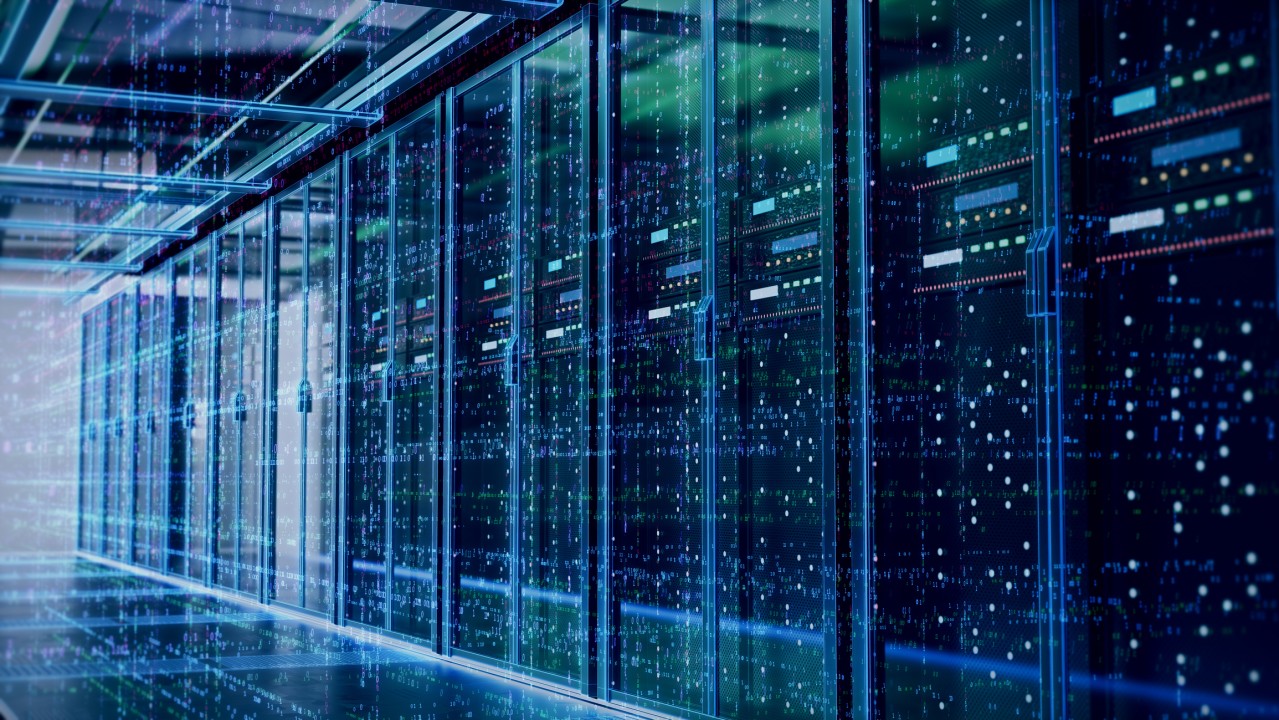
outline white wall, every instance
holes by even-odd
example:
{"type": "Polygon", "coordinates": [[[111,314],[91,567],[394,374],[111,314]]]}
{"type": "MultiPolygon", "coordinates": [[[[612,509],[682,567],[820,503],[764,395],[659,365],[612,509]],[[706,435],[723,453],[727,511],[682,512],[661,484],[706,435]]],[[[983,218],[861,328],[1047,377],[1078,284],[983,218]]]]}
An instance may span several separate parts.
{"type": "Polygon", "coordinates": [[[78,469],[80,309],[77,303],[66,305],[62,298],[39,298],[0,295],[0,553],[69,551],[75,549],[78,469]]]}

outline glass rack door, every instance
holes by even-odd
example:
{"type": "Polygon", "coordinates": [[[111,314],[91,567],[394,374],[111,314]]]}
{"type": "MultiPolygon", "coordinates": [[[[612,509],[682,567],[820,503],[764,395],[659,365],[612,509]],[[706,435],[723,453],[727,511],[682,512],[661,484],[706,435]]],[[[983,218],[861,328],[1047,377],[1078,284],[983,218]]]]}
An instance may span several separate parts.
{"type": "Polygon", "coordinates": [[[587,621],[587,507],[591,454],[588,441],[591,335],[591,214],[587,208],[591,145],[590,24],[570,30],[523,60],[519,67],[519,111],[515,183],[518,190],[518,228],[514,264],[514,327],[510,374],[515,400],[510,444],[516,485],[514,528],[515,536],[515,662],[568,682],[580,681],[585,674],[587,621]]]}
{"type": "Polygon", "coordinates": [[[304,481],[303,486],[301,564],[305,580],[302,607],[329,615],[334,595],[336,524],[336,492],[339,466],[338,407],[339,387],[338,362],[342,335],[339,314],[339,235],[337,191],[338,170],[334,169],[321,174],[308,187],[307,207],[305,341],[304,349],[306,389],[297,398],[306,408],[304,423],[304,481]]]}
{"type": "Polygon", "coordinates": [[[265,410],[268,389],[266,328],[268,319],[267,313],[266,280],[269,269],[267,258],[268,241],[266,212],[260,212],[247,220],[244,227],[244,251],[242,271],[242,341],[240,362],[243,374],[241,378],[244,408],[242,422],[239,500],[237,530],[238,574],[237,589],[259,596],[263,573],[264,529],[263,496],[267,465],[266,445],[268,414],[265,410]]]}
{"type": "Polygon", "coordinates": [[[166,473],[169,492],[169,503],[166,548],[166,571],[178,575],[189,575],[188,563],[191,528],[189,523],[192,497],[189,479],[191,405],[190,368],[192,355],[191,330],[191,255],[187,254],[174,260],[170,268],[170,280],[172,291],[173,336],[170,363],[171,400],[167,417],[170,450],[169,465],[166,473]]]}
{"type": "Polygon", "coordinates": [[[335,171],[331,171],[276,201],[272,296],[275,309],[272,322],[275,337],[274,478],[272,497],[272,600],[328,614],[332,600],[333,503],[337,461],[335,397],[336,343],[336,256],[335,171]]]}
{"type": "Polygon", "coordinates": [[[242,439],[247,399],[243,391],[242,349],[244,329],[242,302],[243,286],[242,268],[244,263],[243,226],[235,226],[214,240],[216,267],[213,298],[216,328],[213,390],[216,401],[214,500],[212,509],[214,540],[214,560],[213,583],[229,589],[237,589],[240,564],[238,537],[242,463],[242,439]]]}
{"type": "Polygon", "coordinates": [[[1064,501],[1065,578],[1086,592],[1087,602],[1067,603],[1069,698],[1058,711],[1073,718],[1250,716],[1274,713],[1277,699],[1273,584],[1279,564],[1273,521],[1279,509],[1275,472],[1279,363],[1275,221],[1277,89],[1275,4],[1170,0],[1148,6],[1109,0],[1063,4],[1062,17],[1069,34],[1057,82],[1071,93],[1070,165],[1057,173],[1072,222],[1063,224],[1062,354],[1070,359],[1061,389],[1065,439],[1084,438],[1087,453],[1066,445],[1064,501]]]}
{"type": "Polygon", "coordinates": [[[102,509],[104,493],[105,444],[106,422],[106,383],[104,369],[105,333],[106,333],[104,309],[101,305],[87,311],[83,318],[84,350],[82,364],[82,440],[81,491],[80,548],[93,553],[101,553],[103,546],[102,509]]]}
{"type": "Polygon", "coordinates": [[[275,200],[274,287],[275,387],[273,524],[271,529],[273,553],[271,599],[297,607],[303,604],[304,571],[302,558],[305,539],[305,447],[304,430],[306,406],[305,340],[306,336],[305,311],[305,187],[275,200]]]}
{"type": "Polygon", "coordinates": [[[707,485],[709,464],[705,324],[707,317],[705,215],[708,151],[705,137],[707,77],[704,61],[711,29],[705,25],[707,6],[695,0],[657,4],[635,0],[615,5],[611,40],[615,110],[609,114],[613,139],[609,262],[609,411],[606,440],[609,463],[607,523],[608,561],[609,692],[616,697],[667,706],[679,711],[708,712],[710,699],[713,599],[708,594],[711,509],[707,485]]]}
{"type": "Polygon", "coordinates": [[[216,547],[216,583],[230,589],[256,594],[259,588],[262,535],[261,499],[263,470],[262,438],[264,430],[265,354],[265,217],[261,212],[223,234],[217,241],[217,346],[216,388],[218,399],[216,501],[215,509],[216,547]]]}
{"type": "Polygon", "coordinates": [[[129,561],[134,564],[146,565],[148,561],[148,532],[152,479],[151,474],[153,449],[148,421],[152,398],[153,361],[154,349],[152,332],[154,299],[151,277],[145,276],[138,281],[137,292],[136,412],[133,421],[133,431],[136,438],[135,463],[136,471],[132,480],[134,487],[134,498],[130,509],[131,519],[130,543],[132,550],[129,561]]]}
{"type": "Polygon", "coordinates": [[[455,180],[453,231],[447,255],[452,269],[449,437],[450,536],[452,615],[452,648],[509,663],[513,620],[512,577],[514,538],[511,522],[513,483],[510,440],[513,394],[506,377],[512,351],[514,312],[513,234],[515,230],[513,176],[515,145],[513,71],[508,69],[457,95],[453,109],[453,149],[455,180]]]}
{"type": "Polygon", "coordinates": [[[871,217],[874,277],[875,410],[874,587],[880,662],[875,678],[887,716],[951,716],[981,709],[1010,714],[1038,712],[1041,693],[1040,658],[1053,650],[1041,644],[1042,535],[1038,519],[1050,491],[1038,468],[1040,347],[1037,320],[1027,314],[1026,250],[1044,240],[1034,174],[1041,152],[1032,124],[1037,108],[1032,61],[1042,49],[1032,43],[1032,3],[1013,0],[983,3],[918,1],[876,5],[872,44],[881,73],[876,82],[875,194],[871,217]]]}
{"type": "Polygon", "coordinates": [[[703,276],[713,300],[709,307],[712,356],[705,363],[713,400],[713,463],[706,490],[712,497],[714,580],[708,601],[715,610],[710,711],[721,717],[835,717],[836,479],[836,368],[835,326],[843,312],[833,280],[837,264],[849,262],[836,254],[831,186],[832,148],[831,3],[806,0],[755,0],[717,4],[715,26],[715,209],[711,263],[703,276]]]}
{"type": "Polygon", "coordinates": [[[391,276],[391,310],[394,326],[394,348],[392,360],[390,473],[392,486],[391,529],[391,630],[433,644],[437,638],[438,590],[437,545],[439,501],[439,375],[438,330],[440,303],[441,146],[438,115],[433,109],[395,134],[394,231],[391,276]]]}
{"type": "Polygon", "coordinates": [[[137,496],[135,500],[135,515],[137,519],[134,529],[135,561],[156,570],[163,568],[164,528],[168,519],[167,496],[168,470],[167,466],[169,401],[168,396],[169,335],[167,269],[163,268],[142,278],[139,287],[138,413],[135,425],[138,444],[137,496]]]}
{"type": "Polygon", "coordinates": [[[216,418],[212,381],[212,366],[215,335],[213,321],[213,280],[214,246],[211,240],[198,244],[191,256],[185,279],[179,278],[187,293],[188,318],[187,395],[183,420],[186,449],[186,535],[187,573],[190,578],[208,583],[213,581],[215,487],[212,478],[214,454],[213,441],[216,418]]]}
{"type": "Polygon", "coordinates": [[[344,617],[349,621],[375,627],[385,626],[387,601],[386,557],[388,481],[386,464],[387,448],[387,388],[385,380],[390,368],[389,342],[388,273],[390,246],[390,207],[391,143],[381,142],[350,159],[350,277],[347,310],[350,343],[347,353],[347,432],[344,534],[344,617]]]}

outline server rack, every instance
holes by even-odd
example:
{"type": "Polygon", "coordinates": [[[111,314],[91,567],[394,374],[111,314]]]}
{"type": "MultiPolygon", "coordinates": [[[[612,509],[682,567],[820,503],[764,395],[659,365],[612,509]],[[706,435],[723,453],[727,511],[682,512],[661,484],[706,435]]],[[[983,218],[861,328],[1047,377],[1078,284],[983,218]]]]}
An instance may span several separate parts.
{"type": "Polygon", "coordinates": [[[445,602],[449,651],[584,689],[591,675],[587,530],[592,454],[588,445],[594,340],[589,336],[592,219],[587,192],[594,183],[590,162],[593,122],[591,49],[595,42],[594,13],[582,12],[448,94],[451,186],[446,253],[449,303],[445,411],[445,555],[449,560],[445,602]],[[539,509],[554,506],[564,520],[543,521],[539,509]]]}
{"type": "Polygon", "coordinates": [[[836,513],[836,320],[845,312],[831,279],[847,245],[834,239],[833,192],[825,172],[835,161],[826,128],[832,123],[833,77],[823,58],[834,50],[828,5],[800,8],[706,2],[654,10],[621,2],[615,9],[616,116],[610,274],[609,556],[610,696],[646,705],[728,717],[758,714],[835,715],[836,533],[847,521],[836,513]]]}
{"type": "Polygon", "coordinates": [[[1094,602],[1066,607],[1071,632],[1058,655],[1068,685],[1057,714],[1082,718],[1186,712],[1247,713],[1269,694],[1263,679],[1279,629],[1261,620],[1263,578],[1273,571],[1269,521],[1279,507],[1275,493],[1265,491],[1274,459],[1274,386],[1263,379],[1276,373],[1276,192],[1276,4],[1256,3],[1230,6],[1175,0],[1146,13],[1119,2],[1063,4],[1060,11],[1078,39],[1078,65],[1062,62],[1058,80],[1072,99],[1061,122],[1074,149],[1058,171],[1064,207],[1070,208],[1060,259],[1061,353],[1069,360],[1062,385],[1065,482],[1059,508],[1071,521],[1061,531],[1068,578],[1088,589],[1094,602]],[[1113,685],[1078,681],[1087,677],[1123,678],[1113,685]]]}
{"type": "Polygon", "coordinates": [[[82,441],[83,445],[81,470],[80,537],[79,548],[91,552],[102,553],[104,549],[106,455],[105,448],[106,436],[110,429],[106,414],[106,371],[104,354],[106,350],[106,326],[105,307],[100,305],[86,312],[83,322],[85,342],[82,365],[82,441]]]}
{"type": "Polygon", "coordinates": [[[348,322],[359,324],[365,331],[350,339],[346,364],[348,381],[345,490],[345,542],[343,615],[346,621],[376,628],[437,649],[439,636],[438,529],[437,512],[439,452],[439,289],[442,152],[441,118],[435,101],[354,151],[348,161],[351,259],[347,271],[353,278],[347,309],[348,322]]]}
{"type": "Polygon", "coordinates": [[[389,631],[435,648],[439,639],[439,446],[440,366],[439,357],[441,216],[443,188],[442,123],[437,101],[396,128],[390,205],[393,215],[387,305],[389,310],[388,427],[389,532],[386,552],[389,559],[389,631]]]}
{"type": "Polygon", "coordinates": [[[137,441],[137,467],[134,509],[134,562],[155,569],[163,569],[163,550],[166,544],[164,529],[168,522],[168,435],[167,430],[170,402],[168,395],[170,356],[170,331],[167,271],[163,269],[139,279],[139,294],[138,381],[137,416],[135,426],[137,441]]]}
{"type": "Polygon", "coordinates": [[[602,614],[608,644],[603,645],[606,697],[659,704],[685,712],[703,712],[708,708],[707,679],[716,677],[709,665],[713,608],[705,594],[708,565],[705,523],[710,520],[705,484],[707,403],[701,358],[710,357],[704,340],[700,350],[695,332],[703,329],[709,302],[703,289],[705,180],[711,155],[701,118],[711,93],[701,60],[713,36],[702,2],[685,2],[658,11],[614,5],[609,42],[613,86],[605,91],[615,104],[609,120],[613,140],[607,284],[608,356],[607,463],[600,474],[607,487],[606,573],[601,578],[609,598],[602,614]],[[671,111],[659,113],[649,110],[660,105],[671,111]]]}
{"type": "Polygon", "coordinates": [[[912,607],[911,613],[880,613],[877,625],[877,704],[888,714],[929,712],[979,701],[1003,708],[1039,708],[1041,687],[1038,666],[1043,626],[1051,616],[1040,603],[1049,538],[1040,531],[1037,512],[1052,496],[1052,481],[1037,464],[1040,425],[1051,411],[1040,395],[1053,357],[1041,334],[1043,322],[1027,312],[1026,250],[1053,241],[1036,169],[1050,150],[1041,131],[1056,97],[1038,92],[1037,64],[1046,48],[1032,30],[1032,3],[1007,2],[988,7],[954,6],[919,39],[901,21],[925,10],[912,6],[878,9],[878,34],[870,40],[888,49],[900,43],[935,43],[941,58],[917,55],[881,75],[877,85],[879,129],[871,255],[877,276],[874,299],[876,480],[874,546],[880,550],[872,589],[882,607],[912,607]],[[992,652],[1027,667],[1024,673],[1004,673],[1000,682],[974,684],[970,679],[992,652]],[[961,72],[986,92],[961,93],[945,80],[961,72]],[[973,47],[995,61],[969,64],[973,47]],[[915,123],[915,106],[927,108],[927,115],[915,123]]]}
{"type": "Polygon", "coordinates": [[[216,414],[213,390],[212,354],[214,337],[212,321],[212,244],[206,240],[196,245],[190,253],[176,261],[176,286],[178,295],[185,298],[185,317],[181,319],[186,329],[186,342],[180,345],[183,357],[174,366],[183,372],[185,401],[176,417],[180,425],[179,436],[185,451],[180,457],[175,455],[175,465],[180,464],[185,478],[182,521],[184,527],[181,572],[189,578],[207,584],[211,584],[214,532],[214,516],[213,449],[216,414]]]}
{"type": "MultiPolygon", "coordinates": [[[[940,53],[888,58],[873,97],[866,156],[850,150],[849,175],[875,178],[873,223],[841,250],[838,199],[829,169],[843,158],[827,130],[840,106],[833,88],[831,8],[787,21],[775,5],[704,3],[671,12],[624,1],[591,24],[568,24],[356,153],[349,166],[366,180],[350,239],[357,287],[344,311],[368,325],[316,339],[310,317],[334,305],[305,281],[299,328],[273,315],[290,302],[275,282],[255,299],[242,226],[217,277],[207,244],[85,316],[81,547],[145,565],[154,464],[169,465],[170,569],[211,582],[215,527],[223,583],[253,593],[266,526],[281,539],[281,469],[253,468],[252,431],[278,447],[285,403],[309,420],[317,400],[311,353],[337,358],[342,334],[352,332],[360,391],[331,409],[367,431],[361,445],[331,449],[363,464],[334,498],[360,517],[338,531],[358,541],[339,571],[361,583],[351,592],[307,568],[284,597],[276,564],[270,599],[324,612],[330,591],[347,595],[332,612],[390,633],[619,700],[692,715],[835,714],[845,700],[883,715],[1024,709],[1048,717],[1177,712],[1189,697],[1232,711],[1253,709],[1269,634],[1240,611],[1260,612],[1270,495],[1251,472],[1272,460],[1275,104],[1274,7],[1219,13],[1201,2],[1166,3],[1161,34],[1140,35],[1148,18],[1129,9],[1037,2],[940,12],[942,30],[921,34],[892,13],[922,6],[848,10],[850,46],[862,21],[880,47],[955,42],[940,53]],[[952,77],[996,93],[931,124],[902,121],[952,77]],[[475,373],[465,345],[477,327],[498,337],[484,372],[475,373]],[[209,456],[212,369],[219,373],[222,458],[209,456]],[[874,261],[874,373],[855,360],[872,328],[863,306],[874,261]],[[161,287],[173,287],[174,359],[163,360],[161,287]],[[847,609],[872,633],[873,661],[837,627],[847,609]],[[167,442],[147,438],[150,408],[173,403],[167,442]],[[301,337],[299,372],[285,376],[284,328],[301,337]],[[962,61],[974,45],[1008,54],[987,67],[962,61]],[[499,543],[475,543],[476,518],[493,517],[499,543]],[[874,380],[874,433],[856,426],[874,380]],[[876,466],[872,501],[865,467],[842,477],[844,460],[876,466]],[[1067,604],[1072,582],[1105,606],[1067,604]],[[534,522],[542,507],[568,518],[565,529],[534,522]],[[245,417],[263,397],[276,399],[259,424],[245,417]],[[466,483],[493,485],[492,496],[466,498],[466,483]],[[243,337],[262,326],[272,354],[243,337]],[[438,266],[442,203],[448,268],[438,266]],[[508,298],[509,313],[485,315],[482,306],[508,298]],[[597,83],[605,100],[594,107],[580,96],[597,83]],[[493,578],[467,571],[496,557],[493,578]],[[893,611],[870,616],[869,595],[893,611]],[[1149,560],[1173,555],[1175,574],[1149,560]],[[493,277],[467,271],[477,257],[493,277]]],[[[324,419],[298,430],[300,477],[311,477],[311,437],[332,432],[324,419]]],[[[275,201],[273,218],[315,211],[312,186],[275,201]]],[[[303,222],[300,274],[311,275],[312,225],[303,222]]],[[[283,221],[254,252],[285,254],[283,221]]],[[[307,534],[309,500],[289,534],[307,534]]],[[[260,272],[283,280],[283,263],[266,262],[260,272]]]]}
{"type": "Polygon", "coordinates": [[[332,610],[335,536],[334,503],[337,480],[336,408],[338,342],[337,322],[339,261],[336,192],[339,171],[336,164],[273,203],[269,329],[274,359],[270,385],[274,390],[269,489],[265,515],[268,519],[269,599],[328,616],[332,610]]]}
{"type": "Polygon", "coordinates": [[[216,395],[216,422],[213,446],[217,451],[213,479],[212,529],[215,538],[213,583],[255,596],[260,592],[265,425],[267,416],[263,411],[266,366],[265,319],[266,226],[264,213],[257,213],[217,238],[212,308],[216,314],[212,373],[216,395]]]}
{"type": "Polygon", "coordinates": [[[353,154],[348,162],[350,263],[347,269],[346,327],[352,328],[344,365],[347,388],[345,434],[343,538],[339,545],[343,551],[340,616],[346,621],[376,628],[385,627],[388,596],[386,581],[386,508],[388,503],[386,433],[387,420],[385,375],[389,364],[388,270],[389,260],[391,141],[379,138],[371,148],[353,154]]]}

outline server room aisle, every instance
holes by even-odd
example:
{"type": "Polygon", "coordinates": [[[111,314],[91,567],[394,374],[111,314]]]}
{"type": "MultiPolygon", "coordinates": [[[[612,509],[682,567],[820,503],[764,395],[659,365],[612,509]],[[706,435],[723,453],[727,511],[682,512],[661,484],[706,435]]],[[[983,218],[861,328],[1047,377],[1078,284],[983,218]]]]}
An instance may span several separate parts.
{"type": "Polygon", "coordinates": [[[272,613],[260,612],[101,564],[67,556],[50,558],[0,557],[0,714],[7,720],[37,720],[51,718],[321,718],[325,717],[396,718],[463,717],[486,718],[621,718],[593,706],[430,658],[372,645],[272,613]]]}

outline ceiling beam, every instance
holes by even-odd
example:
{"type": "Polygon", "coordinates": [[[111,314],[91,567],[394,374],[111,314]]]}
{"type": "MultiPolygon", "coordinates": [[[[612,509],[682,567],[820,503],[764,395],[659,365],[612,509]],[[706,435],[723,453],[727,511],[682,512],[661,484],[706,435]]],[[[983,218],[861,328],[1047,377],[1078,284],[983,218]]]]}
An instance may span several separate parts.
{"type": "Polygon", "coordinates": [[[38,167],[0,165],[0,182],[20,181],[27,183],[33,180],[38,180],[61,184],[86,183],[107,184],[151,191],[162,189],[176,189],[207,192],[222,192],[244,194],[262,193],[271,188],[270,182],[242,182],[199,178],[72,170],[47,169],[38,167]]]}
{"type": "Polygon", "coordinates": [[[154,193],[149,193],[78,186],[29,185],[0,183],[0,202],[7,200],[25,201],[46,204],[76,204],[145,202],[174,205],[200,204],[206,200],[209,195],[202,193],[160,190],[154,193]]]}
{"type": "Polygon", "coordinates": [[[51,271],[60,270],[99,272],[135,273],[141,272],[143,268],[141,263],[134,264],[103,262],[59,260],[32,258],[0,257],[0,269],[29,270],[47,270],[51,271]]]}
{"type": "Polygon", "coordinates": [[[74,298],[97,294],[99,290],[95,287],[86,289],[64,289],[51,287],[33,286],[0,286],[0,295],[11,296],[54,297],[74,298]]]}
{"type": "Polygon", "coordinates": [[[0,79],[0,95],[11,98],[85,106],[120,108],[149,112],[183,113],[234,118],[277,120],[285,122],[304,122],[348,126],[367,127],[380,119],[382,113],[312,107],[308,106],[179,95],[146,91],[64,85],[55,83],[24,80],[0,79]]]}
{"type": "Polygon", "coordinates": [[[455,11],[465,11],[515,19],[538,20],[563,5],[563,0],[392,0],[387,4],[395,4],[455,11]]]}
{"type": "Polygon", "coordinates": [[[100,224],[86,224],[0,219],[0,231],[66,232],[89,233],[136,237],[149,237],[187,239],[195,235],[193,230],[171,230],[131,226],[116,226],[100,224]]]}

